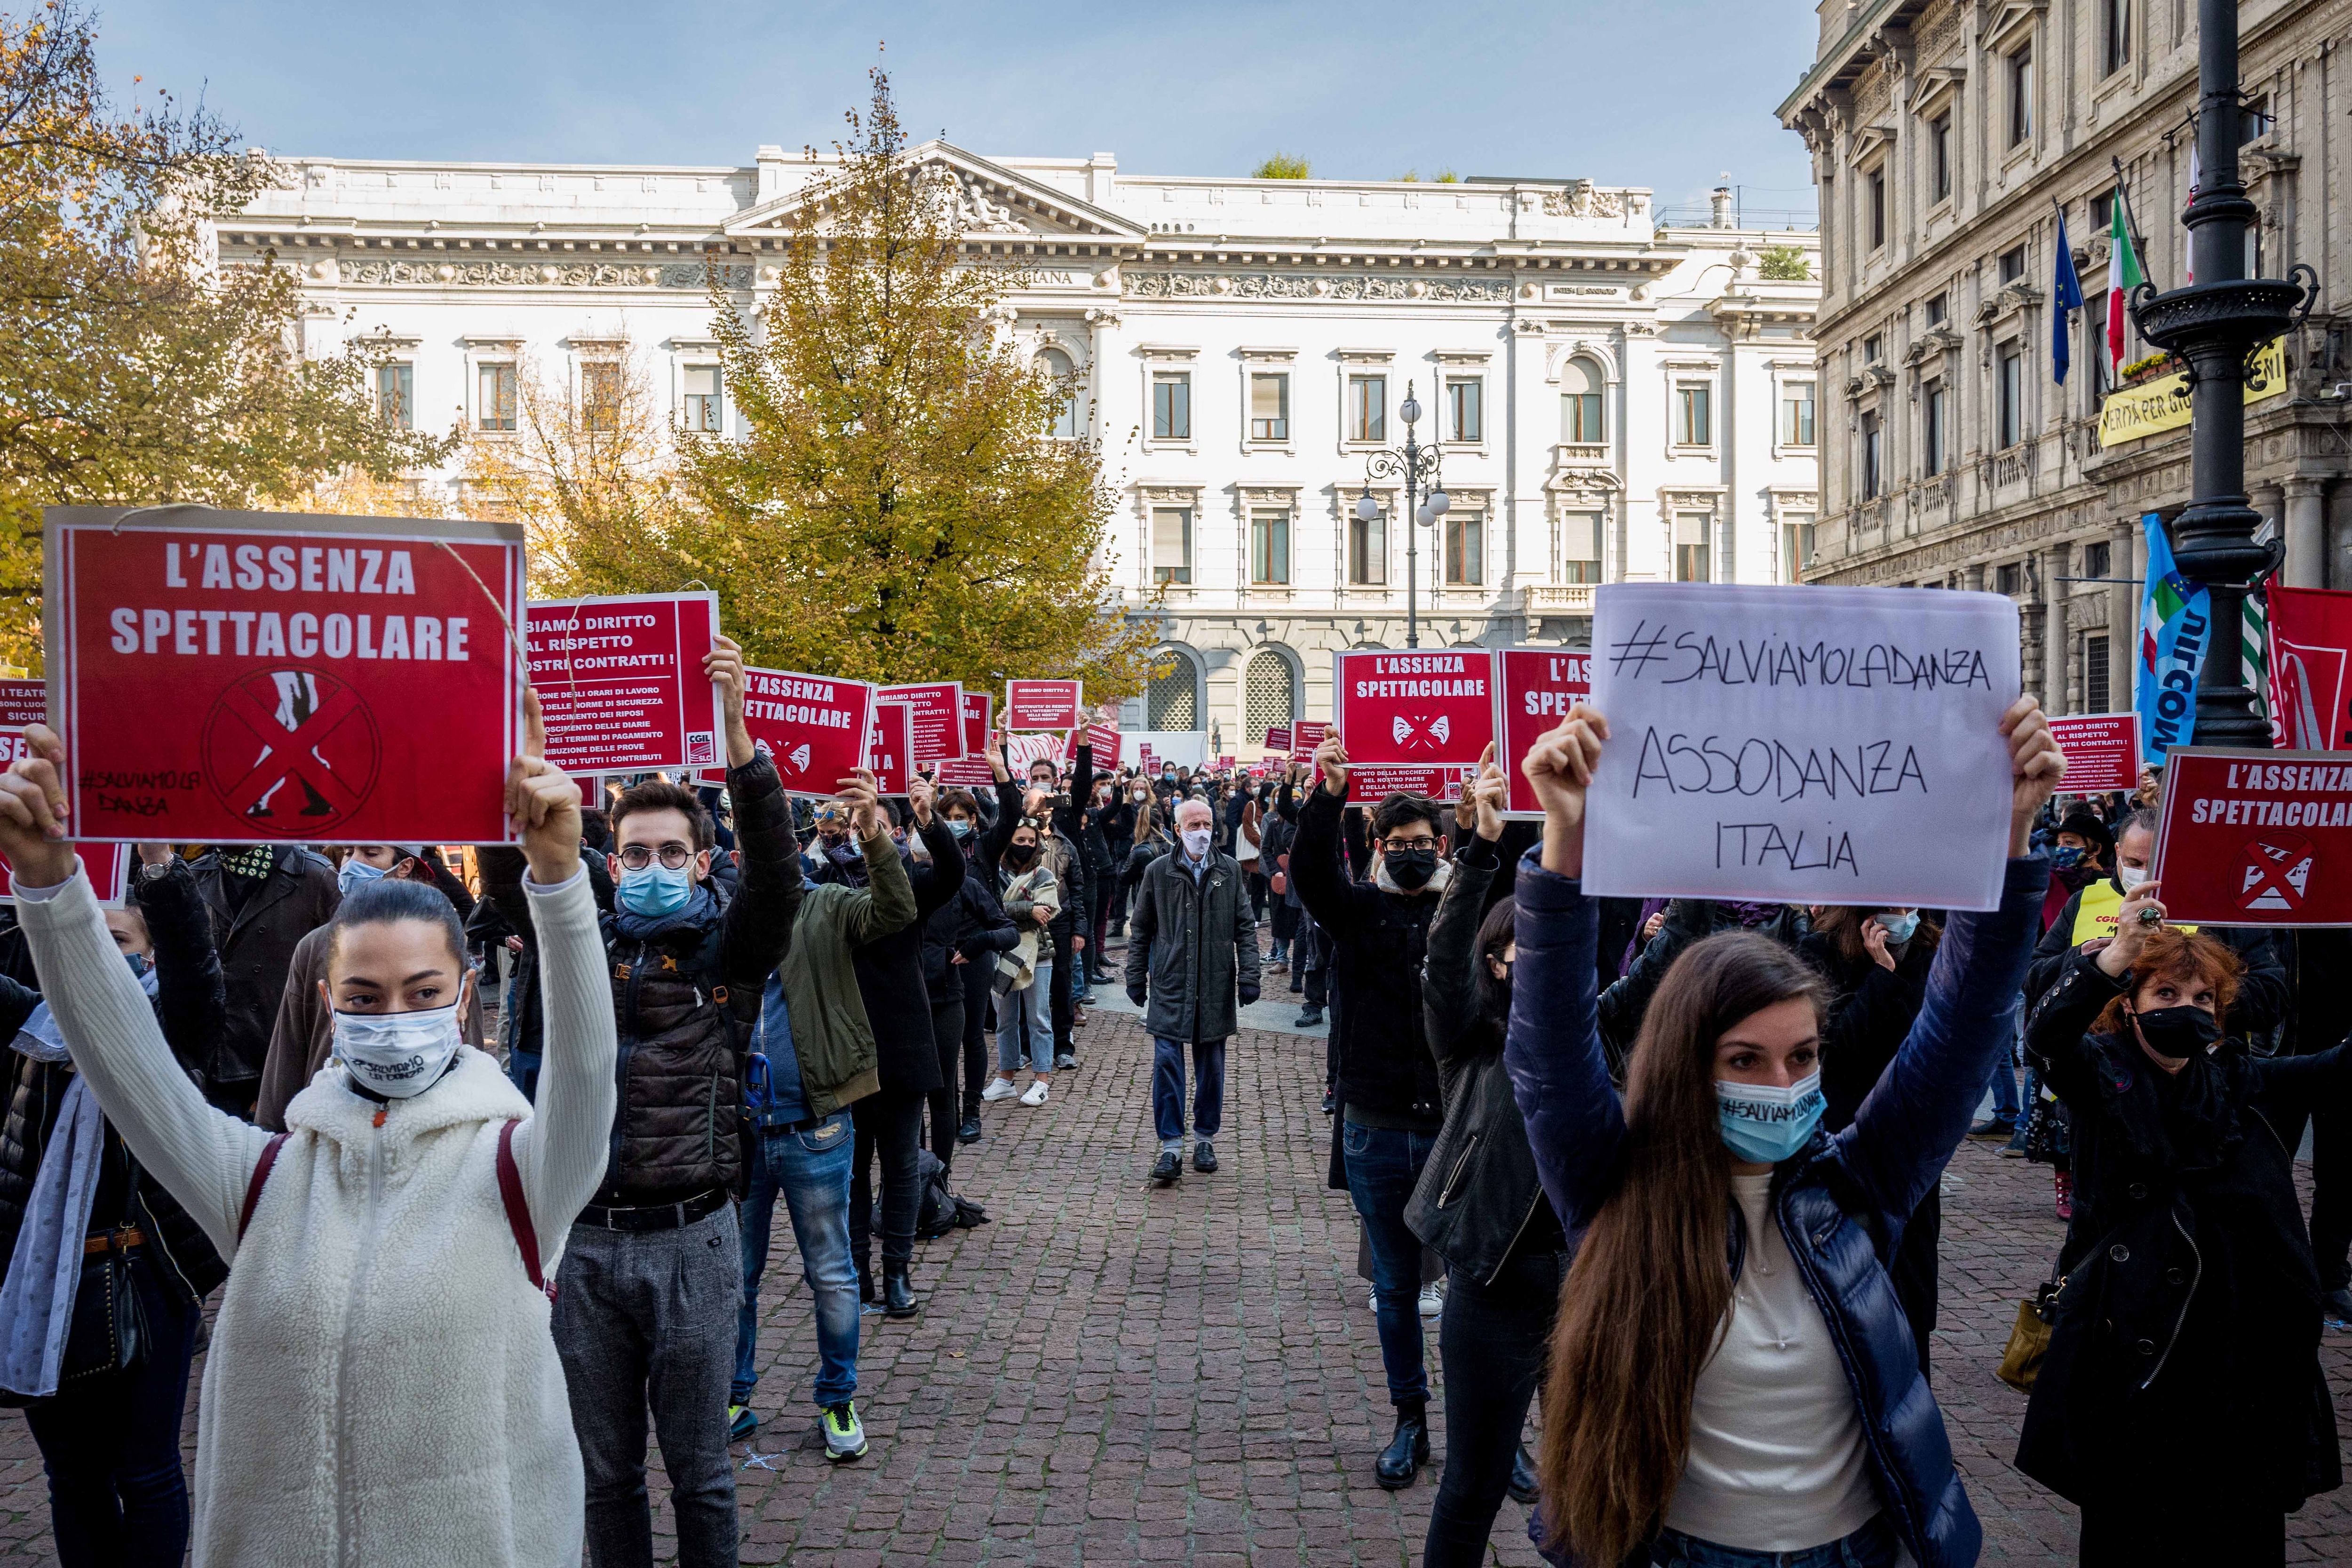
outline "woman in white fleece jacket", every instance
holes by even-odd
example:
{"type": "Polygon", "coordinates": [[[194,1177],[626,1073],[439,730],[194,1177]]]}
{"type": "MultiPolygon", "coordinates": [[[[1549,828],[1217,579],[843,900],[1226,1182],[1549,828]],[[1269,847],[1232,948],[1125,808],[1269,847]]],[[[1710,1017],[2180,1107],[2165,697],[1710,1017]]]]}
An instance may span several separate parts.
{"type": "Polygon", "coordinates": [[[41,984],[79,1068],[125,1142],[233,1262],[204,1373],[194,1505],[195,1567],[578,1564],[583,1548],[583,1474],[545,1295],[531,1283],[499,1190],[498,1145],[507,1127],[543,1277],[551,1279],[568,1227],[601,1177],[614,1105],[616,1041],[593,901],[580,858],[580,790],[541,757],[535,700],[530,743],[506,778],[507,811],[522,831],[542,965],[547,1047],[534,1111],[489,1058],[457,1040],[455,1020],[469,981],[454,926],[421,905],[355,897],[339,912],[329,967],[337,1057],[287,1109],[289,1130],[240,1234],[240,1217],[270,1135],[208,1106],[173,1059],[138,983],[120,959],[64,827],[63,748],[45,727],[26,731],[26,756],[0,776],[0,837],[41,984]]]}

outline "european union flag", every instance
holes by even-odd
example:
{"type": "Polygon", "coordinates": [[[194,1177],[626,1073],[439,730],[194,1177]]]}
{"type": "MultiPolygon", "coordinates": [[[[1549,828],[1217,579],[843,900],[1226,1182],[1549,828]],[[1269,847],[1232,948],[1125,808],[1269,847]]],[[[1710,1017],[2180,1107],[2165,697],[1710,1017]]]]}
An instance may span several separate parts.
{"type": "Polygon", "coordinates": [[[2083,292],[2073,258],[2062,209],[2059,215],[2055,262],[2055,273],[2052,296],[2052,360],[2055,382],[2063,385],[2071,363],[2071,313],[2084,307],[2083,292]]]}

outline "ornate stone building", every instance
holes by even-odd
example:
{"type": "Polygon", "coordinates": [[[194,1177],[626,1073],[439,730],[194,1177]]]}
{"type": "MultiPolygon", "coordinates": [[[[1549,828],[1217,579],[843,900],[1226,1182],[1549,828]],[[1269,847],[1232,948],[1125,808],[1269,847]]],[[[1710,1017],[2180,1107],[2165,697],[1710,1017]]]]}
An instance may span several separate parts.
{"type": "MultiPolygon", "coordinates": [[[[969,247],[1025,263],[1031,280],[1004,303],[1003,330],[1074,385],[1059,430],[1098,439],[1119,506],[1108,552],[1129,612],[1158,618],[1171,670],[1127,715],[1130,728],[1212,732],[1223,750],[1250,755],[1267,724],[1328,714],[1331,648],[1404,643],[1408,565],[1415,569],[1423,646],[1583,638],[1596,582],[1622,579],[1790,580],[1814,519],[1813,235],[1738,229],[1726,193],[1685,222],[1662,223],[1646,192],[1565,178],[1435,184],[1131,176],[1108,156],[986,160],[938,142],[915,152],[948,168],[961,187],[969,247]],[[1420,403],[1419,440],[1440,448],[1452,510],[1433,527],[1401,522],[1395,481],[1367,481],[1367,458],[1403,441],[1407,392],[1420,403]],[[1803,264],[1803,280],[1763,279],[1767,247],[1803,264]],[[1355,516],[1368,487],[1382,515],[1355,516]]],[[[703,269],[714,258],[745,306],[758,307],[816,163],[766,147],[745,167],[597,167],[304,160],[217,237],[228,260],[270,248],[303,266],[317,349],[362,336],[390,360],[379,376],[386,409],[437,428],[453,418],[488,440],[512,427],[518,366],[583,381],[624,360],[671,393],[679,420],[698,430],[739,428],[711,339],[703,269]]]]}
{"type": "MultiPolygon", "coordinates": [[[[2102,444],[2109,209],[2120,163],[2145,270],[2160,289],[2183,283],[2198,37],[2189,0],[1821,0],[1818,58],[1778,111],[1811,150],[1823,228],[1824,294],[1817,326],[1823,391],[1822,516],[1809,581],[1997,589],[2022,605],[2027,682],[2052,712],[2105,710],[2129,704],[2145,511],[2175,514],[2189,499],[2189,431],[2110,420],[2102,444]],[[2051,292],[2061,212],[2087,299],[2065,384],[2053,382],[2051,292]]],[[[2284,531],[2288,584],[2352,587],[2352,488],[2347,489],[2344,331],[2329,311],[2352,278],[2336,172],[2352,148],[2352,101],[2337,46],[2352,25],[2347,0],[2251,0],[2242,6],[2243,178],[2262,215],[2251,260],[2266,276],[2306,261],[2319,271],[2321,310],[2284,344],[2284,375],[2247,407],[2247,474],[2253,504],[2284,531]]],[[[2133,333],[2125,369],[2149,353],[2133,333]]]]}

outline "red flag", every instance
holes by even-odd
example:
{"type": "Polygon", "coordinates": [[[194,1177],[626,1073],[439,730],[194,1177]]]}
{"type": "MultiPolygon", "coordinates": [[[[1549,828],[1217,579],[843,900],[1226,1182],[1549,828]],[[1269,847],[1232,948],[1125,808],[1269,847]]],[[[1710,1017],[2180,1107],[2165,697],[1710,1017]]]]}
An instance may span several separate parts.
{"type": "Polygon", "coordinates": [[[2352,592],[2289,588],[2273,583],[2267,590],[2268,673],[2266,692],[2275,744],[2293,750],[2352,749],[2352,592]]]}

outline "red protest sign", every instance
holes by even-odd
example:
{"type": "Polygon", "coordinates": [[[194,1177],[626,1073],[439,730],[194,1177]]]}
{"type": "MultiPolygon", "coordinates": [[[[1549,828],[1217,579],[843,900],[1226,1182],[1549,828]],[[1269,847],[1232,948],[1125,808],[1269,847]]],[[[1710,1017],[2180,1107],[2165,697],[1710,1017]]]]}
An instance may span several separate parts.
{"type": "Polygon", "coordinates": [[[1287,753],[1292,750],[1292,730],[1290,725],[1268,727],[1262,747],[1266,752],[1287,753]]]}
{"type": "Polygon", "coordinates": [[[30,723],[47,723],[45,682],[7,680],[0,682],[0,726],[20,728],[30,723]]]}
{"type": "Polygon", "coordinates": [[[962,719],[963,753],[966,757],[983,757],[988,749],[993,717],[993,696],[985,692],[963,692],[961,700],[962,719]]]}
{"type": "Polygon", "coordinates": [[[993,774],[984,755],[977,754],[939,764],[933,775],[933,782],[940,787],[958,787],[972,790],[990,788],[994,784],[993,774]]]}
{"type": "Polygon", "coordinates": [[[1544,815],[1519,765],[1538,738],[1564,720],[1573,702],[1590,692],[1590,652],[1555,648],[1509,647],[1497,652],[1496,758],[1508,784],[1505,815],[1508,818],[1541,818],[1544,815]]]}
{"type": "MultiPolygon", "coordinates": [[[[88,875],[93,891],[101,907],[121,908],[126,903],[130,868],[134,853],[131,844],[87,842],[79,844],[76,851],[88,875]]],[[[12,872],[5,858],[0,858],[0,903],[15,903],[12,872]]]]}
{"type": "Polygon", "coordinates": [[[2136,789],[2139,763],[2138,720],[2135,712],[2049,718],[2047,724],[2064,758],[2065,771],[2062,787],[2071,795],[2136,789]]]}
{"type": "Polygon", "coordinates": [[[717,688],[702,672],[717,632],[718,608],[715,593],[609,596],[530,603],[526,635],[533,686],[541,696],[549,761],[572,773],[635,772],[719,764],[721,710],[717,688]]]}
{"type": "Polygon", "coordinates": [[[2327,751],[2286,752],[2175,746],[2168,753],[2154,869],[2169,920],[2199,926],[2352,926],[2352,766],[2327,751]]]}
{"type": "Polygon", "coordinates": [[[2267,699],[2274,743],[2289,748],[2334,749],[2352,748],[2352,592],[2288,588],[2274,582],[2265,590],[2268,613],[2267,699]]]}
{"type": "Polygon", "coordinates": [[[520,524],[226,511],[142,515],[108,509],[57,508],[46,512],[44,619],[51,700],[69,749],[68,797],[79,838],[196,842],[501,842],[509,838],[499,780],[520,743],[524,675],[508,630],[523,622],[523,531],[520,524]]]}
{"type": "Polygon", "coordinates": [[[911,756],[919,765],[963,758],[968,751],[963,695],[959,681],[942,681],[882,687],[877,695],[879,701],[906,703],[909,710],[911,756]]]}
{"type": "Polygon", "coordinates": [[[886,796],[906,795],[912,773],[909,705],[903,703],[877,701],[874,706],[865,763],[874,773],[877,794],[886,796]]]}
{"type": "Polygon", "coordinates": [[[876,689],[868,683],[789,672],[746,668],[745,725],[755,744],[772,755],[788,794],[830,796],[839,788],[839,781],[865,763],[876,689]]]}
{"type": "Polygon", "coordinates": [[[1089,723],[1083,731],[1073,731],[1062,752],[1063,761],[1075,764],[1076,749],[1081,745],[1091,747],[1091,764],[1097,773],[1112,772],[1119,765],[1122,746],[1121,732],[1113,726],[1097,721],[1089,723]]]}
{"type": "Polygon", "coordinates": [[[1291,754],[1301,759],[1310,758],[1321,743],[1329,728],[1328,723],[1324,721],[1297,721],[1291,728],[1292,739],[1291,754]]]}
{"type": "Polygon", "coordinates": [[[1395,789],[1427,794],[1438,798],[1458,799],[1465,768],[1474,771],[1495,732],[1493,654],[1483,647],[1432,650],[1350,650],[1334,652],[1334,713],[1348,751],[1351,799],[1367,800],[1395,789]]]}
{"type": "Polygon", "coordinates": [[[1076,680],[1011,680],[1007,682],[1006,727],[1013,731],[1057,731],[1076,728],[1085,723],[1082,682],[1076,680]]]}

